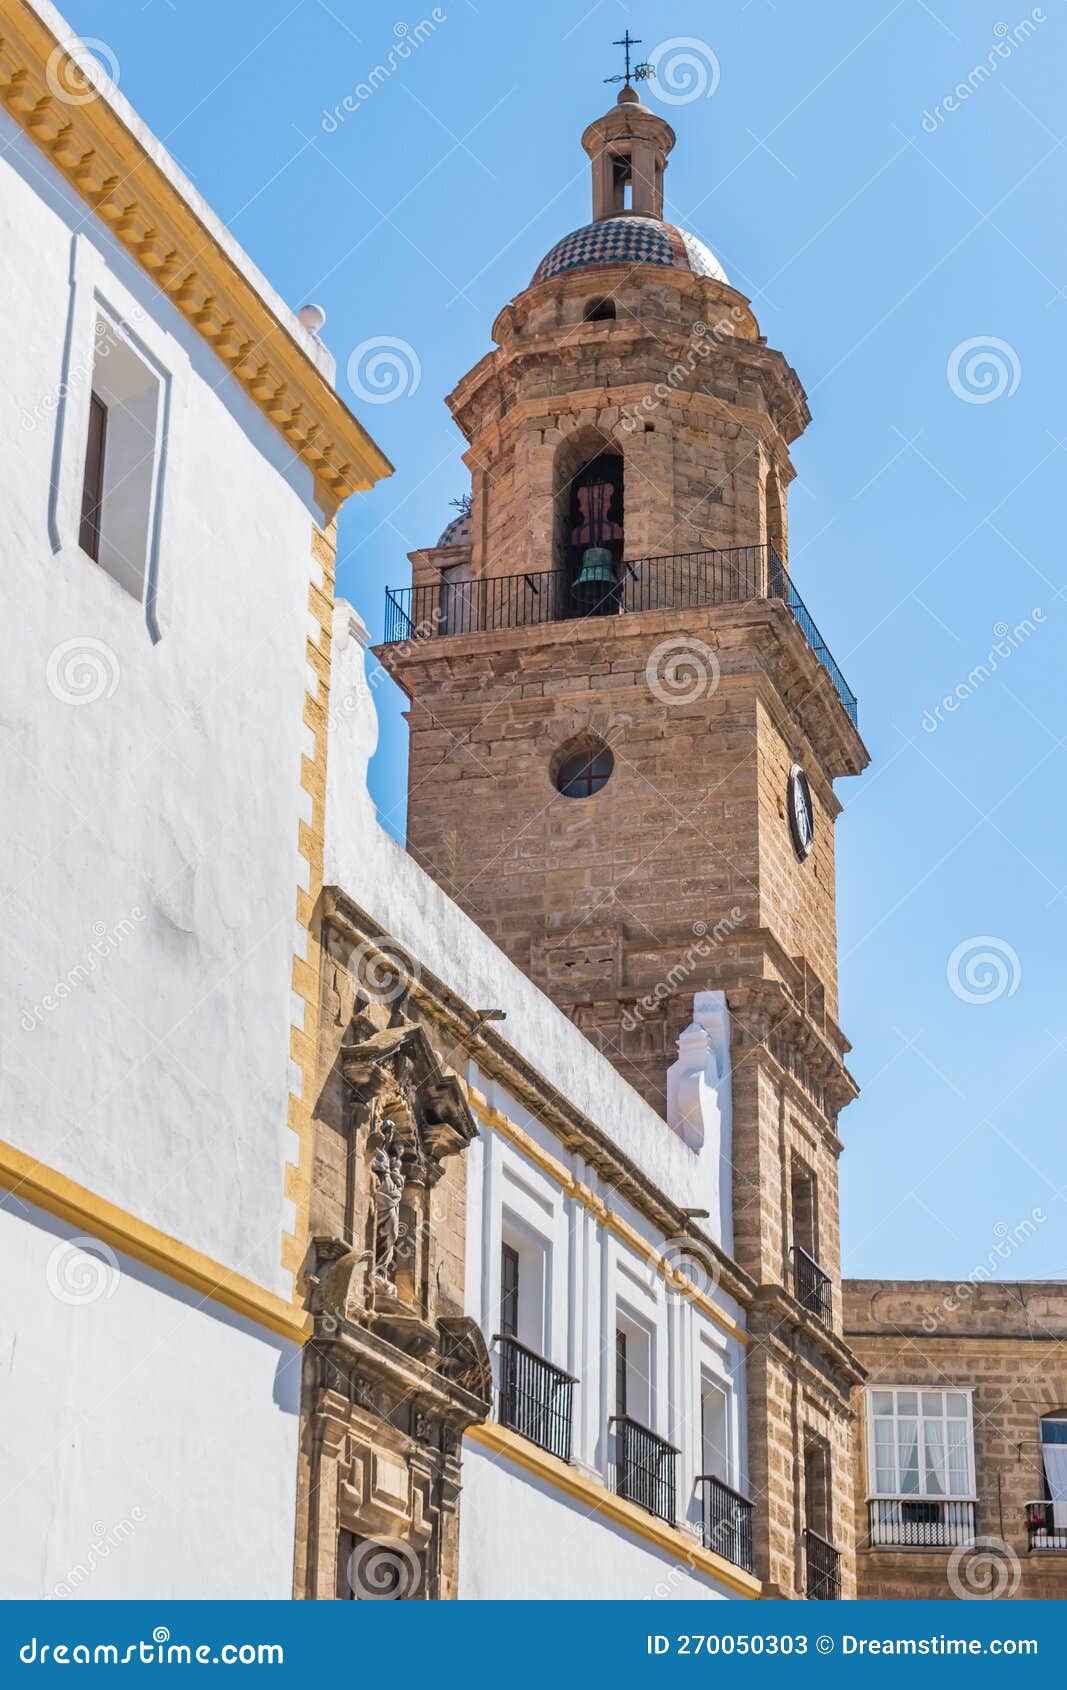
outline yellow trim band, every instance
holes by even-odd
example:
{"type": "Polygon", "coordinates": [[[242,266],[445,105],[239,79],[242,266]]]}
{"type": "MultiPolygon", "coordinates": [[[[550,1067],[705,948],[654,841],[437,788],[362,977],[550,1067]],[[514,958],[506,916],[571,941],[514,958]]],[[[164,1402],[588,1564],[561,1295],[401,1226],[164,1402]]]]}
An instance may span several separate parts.
{"type": "Polygon", "coordinates": [[[304,1343],[312,1330],[310,1316],[296,1306],[115,1205],[8,1143],[0,1141],[0,1185],[40,1208],[201,1294],[205,1299],[222,1304],[245,1318],[299,1344],[304,1343]]]}
{"type": "Polygon", "coordinates": [[[602,1485],[493,1420],[468,1428],[464,1440],[477,1444],[554,1485],[558,1489],[604,1518],[611,1520],[684,1563],[693,1572],[704,1573],[748,1598],[759,1598],[762,1588],[760,1580],[689,1538],[687,1534],[610,1491],[602,1485]]]}

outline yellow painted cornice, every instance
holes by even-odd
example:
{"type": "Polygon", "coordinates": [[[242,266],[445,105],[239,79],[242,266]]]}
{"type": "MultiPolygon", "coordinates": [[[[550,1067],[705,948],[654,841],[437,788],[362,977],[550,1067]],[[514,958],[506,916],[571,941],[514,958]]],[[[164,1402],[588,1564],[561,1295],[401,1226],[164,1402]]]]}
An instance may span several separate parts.
{"type": "Polygon", "coordinates": [[[197,1293],[300,1345],[311,1333],[311,1320],[305,1311],[115,1205],[8,1143],[0,1141],[0,1185],[95,1239],[139,1261],[163,1275],[175,1279],[197,1293]]]}
{"type": "Polygon", "coordinates": [[[508,1141],[564,1191],[593,1214],[601,1225],[611,1232],[652,1267],[670,1289],[686,1297],[722,1330],[745,1347],[750,1341],[747,1331],[736,1321],[601,1197],[571,1173],[567,1166],[500,1110],[489,1105],[487,1099],[475,1088],[466,1083],[464,1087],[473,1111],[488,1130],[496,1132],[508,1141]]]}
{"type": "Polygon", "coordinates": [[[762,1589],[760,1581],[671,1525],[612,1492],[602,1485],[495,1421],[487,1421],[466,1430],[465,1441],[475,1443],[544,1480],[591,1511],[623,1527],[674,1558],[692,1572],[706,1574],[745,1597],[758,1598],[762,1589]]]}
{"type": "Polygon", "coordinates": [[[391,464],[184,194],[103,95],[75,103],[58,96],[55,87],[76,86],[82,73],[33,7],[20,0],[0,0],[0,99],[13,118],[205,340],[314,475],[317,497],[328,518],[352,492],[366,490],[392,471],[391,464]]]}

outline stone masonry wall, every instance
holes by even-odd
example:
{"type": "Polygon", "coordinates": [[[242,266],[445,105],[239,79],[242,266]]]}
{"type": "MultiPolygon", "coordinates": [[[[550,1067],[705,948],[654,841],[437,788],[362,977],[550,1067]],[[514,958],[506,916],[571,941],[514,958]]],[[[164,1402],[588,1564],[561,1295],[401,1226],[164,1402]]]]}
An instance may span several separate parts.
{"type": "Polygon", "coordinates": [[[973,1390],[974,1448],[976,1487],[975,1531],[985,1543],[959,1553],[951,1578],[952,1549],[868,1547],[866,1421],[862,1391],[857,1391],[857,1434],[855,1442],[855,1493],[858,1594],[862,1597],[953,1598],[963,1589],[991,1588],[1008,1597],[1067,1599],[1067,1549],[1029,1548],[1025,1505],[1043,1496],[1040,1422],[1043,1415],[1067,1409],[1067,1283],[845,1281],[845,1331],[848,1342],[869,1374],[868,1390],[879,1383],[973,1390]]]}

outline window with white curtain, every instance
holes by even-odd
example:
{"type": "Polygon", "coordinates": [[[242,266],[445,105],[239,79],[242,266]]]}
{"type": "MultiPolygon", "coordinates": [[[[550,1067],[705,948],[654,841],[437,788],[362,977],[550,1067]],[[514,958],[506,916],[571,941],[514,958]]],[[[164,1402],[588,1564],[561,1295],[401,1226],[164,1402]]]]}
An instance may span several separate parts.
{"type": "Polygon", "coordinates": [[[966,1498],[974,1495],[974,1474],[971,1399],[970,1391],[934,1391],[899,1387],[868,1390],[869,1432],[869,1479],[871,1496],[894,1497],[966,1498]]]}

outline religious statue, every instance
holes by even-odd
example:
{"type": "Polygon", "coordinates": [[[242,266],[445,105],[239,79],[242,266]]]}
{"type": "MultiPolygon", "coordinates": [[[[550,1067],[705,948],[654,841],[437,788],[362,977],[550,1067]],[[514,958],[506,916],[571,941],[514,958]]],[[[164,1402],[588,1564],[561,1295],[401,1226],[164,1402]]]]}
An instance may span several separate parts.
{"type": "Polygon", "coordinates": [[[376,1244],[374,1274],[375,1281],[395,1290],[395,1272],[397,1248],[400,1235],[400,1206],[405,1187],[402,1152],[396,1141],[396,1127],[392,1119],[382,1122],[382,1140],[372,1157],[370,1167],[376,1181],[375,1208],[376,1218],[376,1244]]]}

